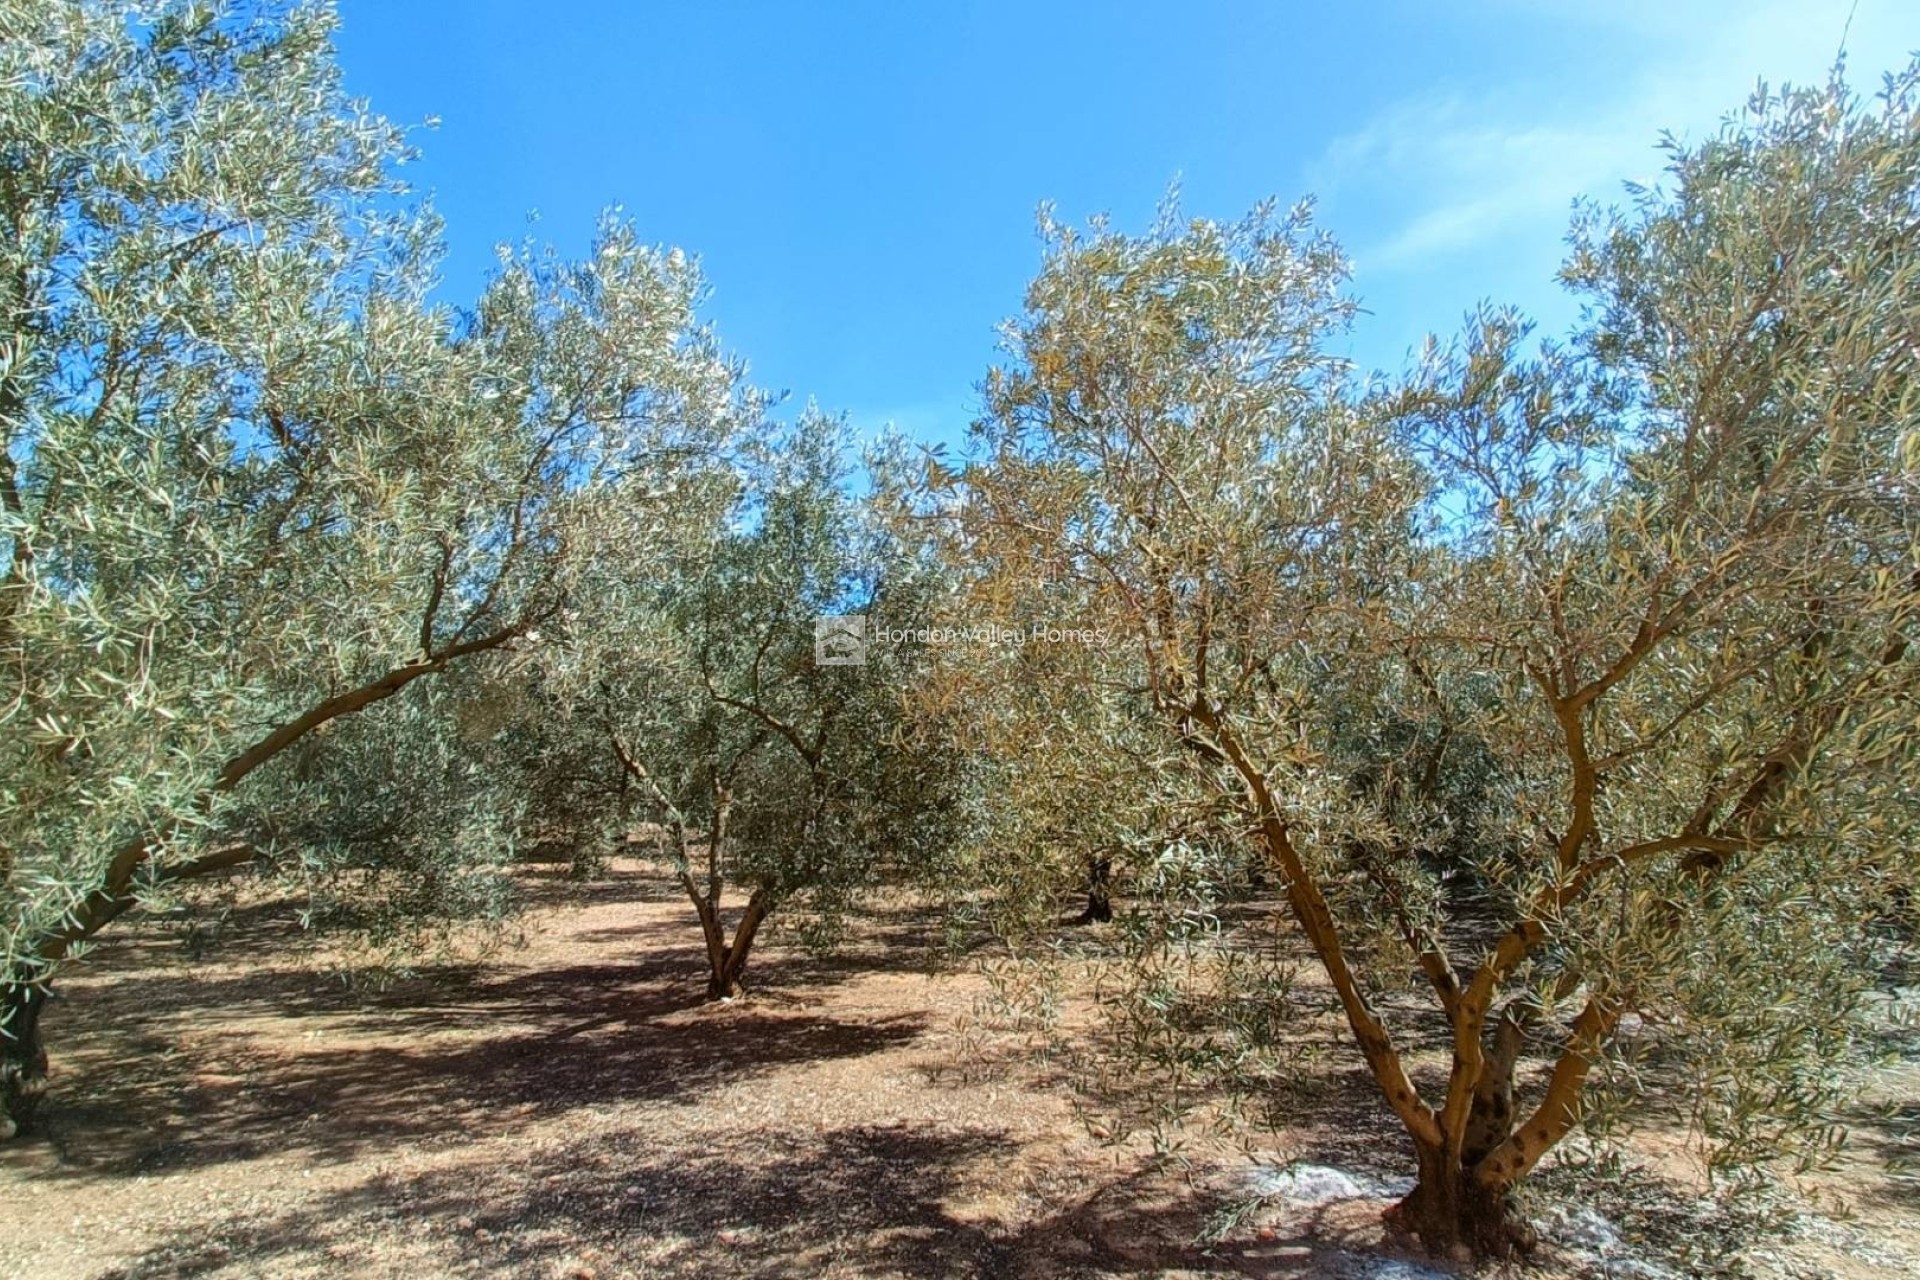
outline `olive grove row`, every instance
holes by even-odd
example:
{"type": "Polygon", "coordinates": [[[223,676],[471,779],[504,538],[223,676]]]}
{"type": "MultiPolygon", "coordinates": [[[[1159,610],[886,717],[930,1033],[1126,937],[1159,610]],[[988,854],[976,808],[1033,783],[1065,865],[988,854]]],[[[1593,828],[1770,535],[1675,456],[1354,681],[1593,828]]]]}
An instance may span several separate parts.
{"type": "MultiPolygon", "coordinates": [[[[326,8],[3,0],[0,43],[0,1128],[25,1124],[48,1079],[41,1016],[60,975],[115,919],[209,879],[278,879],[330,916],[395,933],[509,910],[514,859],[531,851],[590,861],[635,831],[686,891],[717,999],[740,991],[761,925],[800,910],[821,946],[866,888],[901,883],[1016,941],[1053,928],[1066,898],[1090,891],[1086,919],[1120,914],[1143,982],[1195,953],[1256,1001],[1278,997],[1228,909],[1263,902],[1254,935],[1284,934],[1322,973],[1355,1050],[1413,1149],[1419,1184],[1397,1212],[1432,1247],[1504,1254],[1527,1238],[1510,1193],[1557,1143],[1644,1077],[1619,1030],[1659,1027],[1659,1073],[1685,1083],[1698,1123],[1730,1161],[1813,1154],[1832,1141],[1833,1071],[1884,949],[1911,936],[1920,652],[1920,106],[1913,74],[1864,101],[1843,84],[1757,97],[1716,136],[1672,153],[1663,186],[1577,218],[1563,279],[1587,304],[1572,333],[1541,341],[1520,315],[1489,307],[1401,373],[1363,377],[1335,353],[1355,307],[1343,255],[1301,206],[1221,224],[1166,211],[1143,235],[1043,223],[1044,252],[961,458],[889,439],[859,455],[846,423],[818,410],[783,417],[706,326],[697,264],[609,217],[584,261],[512,249],[472,306],[433,302],[439,225],[401,186],[402,134],[342,94],[326,8]],[[858,663],[817,661],[815,620],[857,614],[876,639],[858,663]],[[1413,1034],[1451,1046],[1442,1069],[1409,1062],[1413,1034]],[[917,643],[938,628],[995,643],[917,643]]],[[[1176,1018],[1198,1070],[1237,1072],[1262,1037],[1251,1024],[1176,1018]]]]}

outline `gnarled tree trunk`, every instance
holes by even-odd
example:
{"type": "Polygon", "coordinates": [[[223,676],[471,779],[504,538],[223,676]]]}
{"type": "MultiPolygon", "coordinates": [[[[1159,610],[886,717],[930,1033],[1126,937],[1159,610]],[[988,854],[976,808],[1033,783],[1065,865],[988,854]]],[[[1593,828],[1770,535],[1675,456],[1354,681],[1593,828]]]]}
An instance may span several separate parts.
{"type": "Polygon", "coordinates": [[[771,910],[772,897],[765,888],[756,890],[749,898],[744,915],[729,942],[720,914],[718,892],[709,895],[698,892],[690,878],[683,878],[683,884],[701,922],[709,967],[708,1000],[730,999],[742,993],[744,976],[757,931],[771,910]]]}
{"type": "Polygon", "coordinates": [[[1482,1058],[1457,1156],[1451,1156],[1444,1140],[1439,1146],[1416,1141],[1418,1179],[1414,1189],[1392,1212],[1394,1222],[1417,1236],[1431,1252],[1463,1258],[1505,1258],[1531,1250],[1536,1236],[1515,1210],[1510,1181],[1491,1177],[1481,1163],[1510,1137],[1513,1125],[1513,1083],[1516,1064],[1525,1039],[1522,1022],[1510,1012],[1501,1017],[1482,1058]]]}
{"type": "MultiPolygon", "coordinates": [[[[1502,1016],[1478,1065],[1464,1119],[1453,1147],[1415,1139],[1420,1174],[1415,1189],[1393,1210],[1393,1220],[1418,1236],[1429,1249],[1458,1256],[1505,1258],[1530,1251],[1537,1236],[1516,1212],[1511,1191],[1577,1123],[1585,1081],[1619,1015],[1621,1005],[1604,993],[1590,995],[1560,1052],[1538,1105],[1522,1118],[1513,1106],[1513,1071],[1523,1043],[1523,1024],[1512,1009],[1502,1016]]],[[[1456,1060],[1456,1081],[1464,1065],[1456,1060]]]]}
{"type": "Polygon", "coordinates": [[[1535,1242],[1534,1232],[1517,1213],[1509,1187],[1492,1179],[1461,1159],[1449,1159],[1445,1149],[1416,1142],[1418,1179],[1413,1190],[1390,1212],[1391,1221],[1415,1235],[1430,1253],[1462,1260],[1509,1257],[1529,1251],[1535,1242]]]}

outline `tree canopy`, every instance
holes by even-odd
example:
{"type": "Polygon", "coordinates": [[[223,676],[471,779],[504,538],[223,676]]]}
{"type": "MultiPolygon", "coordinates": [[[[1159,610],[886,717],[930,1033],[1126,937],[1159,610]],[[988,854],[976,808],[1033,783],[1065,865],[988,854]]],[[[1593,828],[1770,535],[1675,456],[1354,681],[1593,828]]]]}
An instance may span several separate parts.
{"type": "Polygon", "coordinates": [[[661,858],[694,909],[715,1000],[740,995],[757,932],[779,910],[825,945],[864,892],[886,884],[930,893],[1017,943],[1054,934],[1064,902],[1086,892],[1085,924],[1122,910],[1135,1019],[1166,1016],[1135,1056],[1234,1078],[1274,1040],[1282,937],[1319,968],[1349,1038],[1411,1146],[1419,1181],[1396,1213],[1435,1250],[1501,1255],[1528,1242],[1514,1190],[1578,1124],[1600,1127],[1652,1079],[1677,1080],[1726,1167],[1828,1150],[1835,1076],[1883,935],[1912,934],[1920,705],[1920,63],[1865,102],[1844,84],[1766,92],[1699,144],[1670,143],[1664,182],[1578,216],[1563,277],[1585,309],[1560,339],[1491,304],[1400,374],[1363,377],[1338,351],[1356,311],[1346,258],[1303,203],[1220,224],[1166,207],[1143,235],[1043,218],[1044,259],[991,370],[965,458],[882,440],[862,455],[846,421],[811,407],[786,422],[707,327],[698,264],[609,214],[579,262],[533,244],[508,250],[470,307],[435,301],[441,226],[403,184],[404,136],[342,91],[327,7],[0,0],[0,1043],[0,1131],[10,1137],[45,1086],[40,1016],[57,973],[115,919],[184,883],[250,867],[325,894],[363,870],[386,885],[368,911],[401,932],[441,917],[502,914],[514,855],[554,847],[585,863],[638,847],[661,858]],[[1224,997],[1213,1024],[1163,995],[1175,957],[1202,956],[1224,997]]]}
{"type": "Polygon", "coordinates": [[[241,784],[309,735],[414,683],[525,640],[560,609],[578,525],[616,492],[631,535],[660,520],[654,481],[717,448],[737,418],[738,377],[694,315],[701,283],[685,256],[645,247],[628,226],[609,220],[583,264],[534,250],[508,255],[478,305],[464,313],[429,301],[438,230],[430,212],[395,202],[401,136],[342,94],[325,11],[166,7],[144,23],[114,5],[7,5],[0,68],[0,213],[11,231],[0,250],[6,317],[0,372],[0,530],[9,568],[0,589],[0,653],[8,680],[0,810],[8,1101],[36,1071],[35,1021],[53,966],[152,888],[260,856],[263,832],[230,822],[241,784]]]}
{"type": "MultiPolygon", "coordinates": [[[[1059,582],[1124,642],[1093,673],[1114,711],[1083,724],[1082,752],[1123,753],[1129,706],[1153,712],[1167,749],[1120,786],[1127,799],[1169,767],[1224,798],[1282,882],[1288,911],[1332,984],[1356,1044],[1419,1155],[1421,1181],[1403,1211],[1429,1243],[1501,1252],[1515,1241],[1505,1195],[1584,1114],[1586,1083],[1624,1017],[1658,1022],[1695,1073],[1704,1124],[1729,1156],[1831,1137],[1813,1060],[1844,1037],[1845,1013],[1863,977],[1859,925],[1897,910],[1912,879],[1916,526],[1914,429],[1916,114],[1911,76],[1866,110],[1841,85],[1759,98],[1718,137],[1671,153],[1671,186],[1579,223],[1565,279],[1592,300],[1570,343],[1529,345],[1524,321],[1489,309],[1399,384],[1358,386],[1330,343],[1351,313],[1342,258],[1299,209],[1224,226],[1167,212],[1147,236],[1049,226],[1049,255],[987,389],[989,411],[950,513],[985,607],[1059,582]],[[1454,1046],[1440,1085],[1417,1081],[1376,996],[1417,972],[1454,1046]],[[1528,1046],[1549,1064],[1534,1088],[1515,1098],[1514,1064],[1528,1046]]],[[[1010,686],[1013,702],[1058,697],[1010,686]]]]}

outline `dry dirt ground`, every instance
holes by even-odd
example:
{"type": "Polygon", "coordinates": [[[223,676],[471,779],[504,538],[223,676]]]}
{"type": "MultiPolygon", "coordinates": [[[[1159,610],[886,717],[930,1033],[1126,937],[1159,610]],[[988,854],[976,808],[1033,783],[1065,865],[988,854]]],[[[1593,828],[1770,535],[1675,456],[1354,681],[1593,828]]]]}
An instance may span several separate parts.
{"type": "MultiPolygon", "coordinates": [[[[1145,1276],[1339,1276],[1410,1280],[1448,1274],[1384,1235],[1379,1218],[1406,1157],[1390,1130],[1347,1125],[1337,1112],[1268,1139],[1264,1164],[1226,1145],[1197,1144],[1180,1165],[1154,1160],[1139,1142],[1100,1142],[1076,1113],[1074,1093],[1018,1030],[979,1015],[987,984],[973,964],[927,972],[926,915],[902,908],[867,916],[851,954],[827,963],[775,944],[756,957],[753,995],[730,1005],[705,1005],[692,912],[664,878],[625,863],[589,883],[531,870],[525,943],[473,964],[437,964],[379,993],[348,989],[328,976],[311,942],[288,948],[290,906],[263,903],[239,914],[218,948],[201,960],[152,925],[128,927],[70,972],[46,1021],[56,1078],[35,1135],[0,1148],[0,1276],[52,1280],[152,1277],[1145,1276]]],[[[1828,1197],[1750,1259],[1760,1275],[1920,1276],[1920,1198],[1891,1189],[1869,1150],[1815,1191],[1828,1197]]],[[[1587,1209],[1554,1218],[1563,1245],[1529,1276],[1681,1274],[1587,1209]]]]}

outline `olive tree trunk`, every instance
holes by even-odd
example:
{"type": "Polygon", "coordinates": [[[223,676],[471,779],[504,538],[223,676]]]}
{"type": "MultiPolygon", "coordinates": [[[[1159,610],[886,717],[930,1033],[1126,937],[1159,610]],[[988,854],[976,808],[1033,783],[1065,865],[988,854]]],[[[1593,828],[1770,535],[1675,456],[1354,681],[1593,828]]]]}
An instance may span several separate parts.
{"type": "MultiPolygon", "coordinates": [[[[713,808],[706,838],[706,872],[704,886],[692,875],[690,836],[682,810],[668,802],[669,824],[674,844],[674,856],[683,889],[693,906],[701,924],[709,970],[707,998],[713,1001],[731,999],[743,993],[745,973],[757,932],[777,900],[770,887],[762,884],[750,896],[743,916],[729,941],[721,913],[725,858],[732,793],[725,783],[715,783],[713,808]]],[[[616,740],[616,746],[630,771],[650,782],[651,778],[616,740]]]]}
{"type": "Polygon", "coordinates": [[[39,1025],[48,992],[44,985],[21,981],[7,981],[0,992],[0,1069],[0,1141],[11,1137],[28,1125],[39,1099],[45,1093],[48,1064],[39,1025]]]}
{"type": "Polygon", "coordinates": [[[1416,1142],[1417,1185],[1390,1214],[1395,1224],[1415,1235],[1432,1252],[1463,1258],[1507,1257],[1532,1250],[1537,1237],[1517,1212],[1511,1191],[1513,1178],[1490,1177],[1482,1162],[1510,1138],[1513,1125],[1513,1077],[1524,1034],[1520,1020],[1504,1015],[1481,1062],[1467,1118],[1457,1151],[1450,1151],[1448,1143],[1416,1142]]]}
{"type": "Polygon", "coordinates": [[[1112,860],[1106,856],[1091,860],[1089,867],[1088,895],[1086,908],[1074,922],[1081,925],[1110,922],[1113,918],[1111,902],[1111,882],[1112,860]]]}
{"type": "Polygon", "coordinates": [[[702,924],[709,964],[708,999],[714,1001],[734,998],[744,992],[744,979],[753,944],[759,928],[770,911],[770,897],[763,888],[750,896],[744,916],[736,927],[730,943],[726,938],[717,903],[696,895],[693,899],[702,924]]]}
{"type": "Polygon", "coordinates": [[[1393,1223],[1416,1236],[1427,1250],[1436,1255],[1462,1259],[1506,1258],[1530,1251],[1537,1237],[1517,1212],[1509,1187],[1492,1185],[1459,1159],[1449,1159],[1444,1149],[1416,1143],[1417,1185],[1389,1214],[1393,1223]]]}
{"type": "Polygon", "coordinates": [[[1202,699],[1188,711],[1210,734],[1206,749],[1237,774],[1245,789],[1243,799],[1269,863],[1284,876],[1288,908],[1329,978],[1372,1076],[1416,1148],[1416,1187],[1393,1211],[1392,1220],[1418,1236],[1429,1251],[1459,1258],[1507,1257],[1529,1250],[1535,1236],[1515,1211],[1512,1190],[1577,1123],[1587,1075],[1620,1013],[1619,1005],[1600,990],[1590,995],[1556,1061],[1543,1098],[1525,1118],[1515,1117],[1512,1081],[1525,1030],[1511,1005],[1488,1027],[1499,985],[1544,936],[1539,919],[1516,923],[1464,986],[1436,946],[1417,949],[1454,1033],[1454,1051],[1445,1100],[1437,1109],[1423,1100],[1385,1023],[1352,967],[1319,880],[1301,857],[1263,770],[1255,764],[1227,721],[1202,699]]]}

